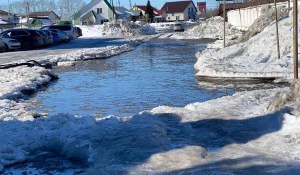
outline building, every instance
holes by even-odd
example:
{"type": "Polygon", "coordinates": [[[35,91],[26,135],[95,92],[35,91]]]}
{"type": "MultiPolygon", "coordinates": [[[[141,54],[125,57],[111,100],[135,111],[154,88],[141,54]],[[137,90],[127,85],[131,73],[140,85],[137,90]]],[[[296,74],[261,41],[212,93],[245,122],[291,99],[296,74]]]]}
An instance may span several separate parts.
{"type": "Polygon", "coordinates": [[[164,10],[166,14],[166,21],[181,21],[196,20],[197,18],[197,9],[193,2],[194,1],[188,0],[190,1],[185,1],[167,2],[165,3],[161,10],[164,10]]]}
{"type": "Polygon", "coordinates": [[[115,16],[114,10],[113,9],[110,3],[106,0],[92,0],[91,2],[82,8],[72,16],[73,23],[77,25],[87,25],[102,24],[105,22],[111,21],[114,20],[115,16]]]}
{"type": "Polygon", "coordinates": [[[60,20],[59,16],[57,14],[52,11],[41,11],[39,12],[32,12],[29,14],[29,18],[36,22],[40,23],[41,21],[42,25],[46,25],[57,24],[60,20]],[[35,19],[37,20],[34,20],[35,19]]]}

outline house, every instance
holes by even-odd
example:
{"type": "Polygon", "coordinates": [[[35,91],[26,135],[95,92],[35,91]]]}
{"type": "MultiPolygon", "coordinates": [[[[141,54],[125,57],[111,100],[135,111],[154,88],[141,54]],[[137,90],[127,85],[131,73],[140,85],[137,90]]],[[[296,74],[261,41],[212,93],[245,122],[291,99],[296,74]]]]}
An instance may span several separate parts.
{"type": "Polygon", "coordinates": [[[72,16],[75,25],[87,25],[102,24],[105,22],[111,21],[114,20],[115,13],[111,5],[108,1],[109,0],[92,0],[91,2],[82,8],[72,16]]]}
{"type": "Polygon", "coordinates": [[[186,21],[191,20],[189,19],[196,20],[197,18],[197,9],[193,2],[194,1],[188,0],[190,1],[185,1],[167,2],[165,3],[161,10],[163,10],[166,12],[167,18],[166,16],[166,21],[186,21]]]}
{"type": "Polygon", "coordinates": [[[13,19],[14,18],[14,14],[1,10],[0,11],[0,19],[4,21],[9,21],[13,19]]]}
{"type": "Polygon", "coordinates": [[[165,22],[167,17],[167,13],[163,10],[157,10],[155,11],[154,12],[155,15],[154,20],[156,22],[165,22]]]}
{"type": "MultiPolygon", "coordinates": [[[[136,5],[134,6],[133,6],[131,10],[138,10],[142,12],[142,13],[144,17],[147,9],[147,6],[140,5],[136,5]]],[[[158,10],[157,9],[153,7],[151,7],[154,12],[158,10]]]]}
{"type": "Polygon", "coordinates": [[[15,19],[19,18],[15,15],[17,14],[13,14],[5,11],[0,10],[0,31],[4,30],[2,29],[12,28],[16,26],[15,22],[14,24],[14,19],[15,19]]]}
{"type": "Polygon", "coordinates": [[[57,24],[60,20],[60,19],[57,14],[56,14],[52,11],[43,11],[39,12],[32,12],[29,14],[29,18],[35,19],[39,19],[36,21],[42,22],[42,25],[46,25],[57,24]]]}
{"type": "Polygon", "coordinates": [[[117,17],[117,19],[121,19],[128,18],[130,17],[129,10],[124,7],[114,7],[115,13],[117,17]]]}

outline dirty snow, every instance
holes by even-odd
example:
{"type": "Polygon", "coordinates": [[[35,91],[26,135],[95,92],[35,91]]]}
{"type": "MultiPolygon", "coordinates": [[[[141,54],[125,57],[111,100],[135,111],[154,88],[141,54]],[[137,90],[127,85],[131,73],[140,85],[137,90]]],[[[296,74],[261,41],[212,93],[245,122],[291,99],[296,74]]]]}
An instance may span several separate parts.
{"type": "MultiPolygon", "coordinates": [[[[251,174],[297,174],[300,169],[299,163],[300,159],[300,133],[299,129],[300,121],[297,109],[300,103],[298,99],[300,83],[296,82],[291,89],[287,88],[241,92],[206,102],[190,104],[181,108],[162,106],[129,117],[121,118],[110,116],[106,118],[97,118],[89,116],[77,116],[70,114],[63,114],[46,117],[41,114],[35,114],[26,108],[25,102],[20,98],[28,91],[38,90],[40,86],[49,82],[53,74],[49,71],[42,68],[20,67],[6,70],[0,70],[0,126],[1,130],[0,145],[0,172],[4,173],[7,166],[27,161],[33,152],[44,151],[55,152],[68,159],[78,162],[83,165],[88,165],[87,174],[251,174]]],[[[269,26],[259,34],[244,43],[234,45],[224,49],[209,49],[197,54],[198,60],[194,67],[198,71],[197,76],[249,77],[274,76],[290,78],[292,65],[291,44],[291,17],[286,17],[279,22],[280,29],[281,49],[282,59],[276,60],[276,52],[274,30],[274,23],[269,26]]],[[[48,57],[37,57],[41,60],[56,62],[66,61],[66,65],[70,61],[95,58],[95,55],[106,56],[116,54],[118,50],[127,49],[136,46],[137,39],[132,45],[109,46],[93,48],[68,49],[48,57]]],[[[38,52],[20,52],[19,56],[23,58],[33,56],[38,52]]],[[[5,54],[1,54],[1,58],[10,58],[5,54]]]]}
{"type": "Polygon", "coordinates": [[[279,22],[279,29],[280,51],[281,58],[277,59],[277,51],[275,29],[275,21],[268,26],[260,33],[259,33],[244,43],[237,44],[221,49],[207,49],[201,53],[197,53],[196,56],[198,59],[194,67],[197,72],[197,76],[229,77],[245,77],[249,78],[262,77],[271,77],[283,79],[288,79],[292,78],[293,74],[292,41],[292,15],[282,18],[279,22]]]}
{"type": "MultiPolygon", "coordinates": [[[[194,39],[205,38],[222,39],[224,34],[223,33],[224,27],[223,18],[219,16],[218,16],[207,19],[208,20],[204,21],[200,22],[200,24],[190,29],[189,30],[185,29],[185,32],[181,33],[179,32],[174,34],[171,38],[178,39],[194,39]]],[[[242,33],[235,27],[227,22],[225,24],[225,33],[227,38],[235,38],[239,37],[242,33]]]]}

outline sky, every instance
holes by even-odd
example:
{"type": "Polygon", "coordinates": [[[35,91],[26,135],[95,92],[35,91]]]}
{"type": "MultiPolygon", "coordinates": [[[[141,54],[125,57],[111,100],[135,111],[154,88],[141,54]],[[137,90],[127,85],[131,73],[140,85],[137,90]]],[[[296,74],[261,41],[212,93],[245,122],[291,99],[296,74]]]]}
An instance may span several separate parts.
{"type": "MultiPolygon", "coordinates": [[[[180,1],[178,0],[150,0],[151,5],[156,8],[160,9],[164,4],[165,2],[180,1]]],[[[207,4],[207,9],[216,8],[218,3],[220,3],[215,0],[193,0],[194,3],[197,4],[197,2],[206,2],[207,4]]],[[[114,5],[117,5],[118,7],[119,3],[118,2],[120,1],[120,5],[125,7],[128,8],[129,8],[130,0],[118,0],[114,0],[114,5]]],[[[136,4],[137,5],[145,5],[147,4],[147,0],[131,0],[131,4],[132,6],[136,4]]],[[[21,1],[19,0],[0,0],[0,4],[8,4],[8,2],[21,1]]],[[[85,0],[86,3],[90,2],[90,0],[85,0]]],[[[109,2],[111,1],[109,0],[108,0],[109,2]]]]}

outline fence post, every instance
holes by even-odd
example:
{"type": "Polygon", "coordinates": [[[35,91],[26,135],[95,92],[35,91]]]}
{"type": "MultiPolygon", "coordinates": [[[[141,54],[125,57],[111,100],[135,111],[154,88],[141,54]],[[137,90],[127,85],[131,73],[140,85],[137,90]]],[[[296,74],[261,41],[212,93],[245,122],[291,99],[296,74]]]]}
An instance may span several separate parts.
{"type": "Polygon", "coordinates": [[[280,51],[279,38],[278,25],[278,21],[277,6],[277,2],[278,1],[274,0],[275,10],[275,14],[276,28],[276,32],[277,46],[277,56],[279,60],[280,58],[280,51]]]}
{"type": "Polygon", "coordinates": [[[223,12],[224,24],[224,28],[223,35],[224,33],[223,38],[223,48],[225,48],[226,41],[225,40],[225,35],[226,35],[225,31],[226,27],[225,28],[226,15],[225,10],[226,10],[225,5],[226,1],[224,0],[223,0],[223,12]]]}
{"type": "Polygon", "coordinates": [[[298,0],[294,0],[293,3],[293,49],[294,65],[294,79],[298,79],[298,0]]]}

